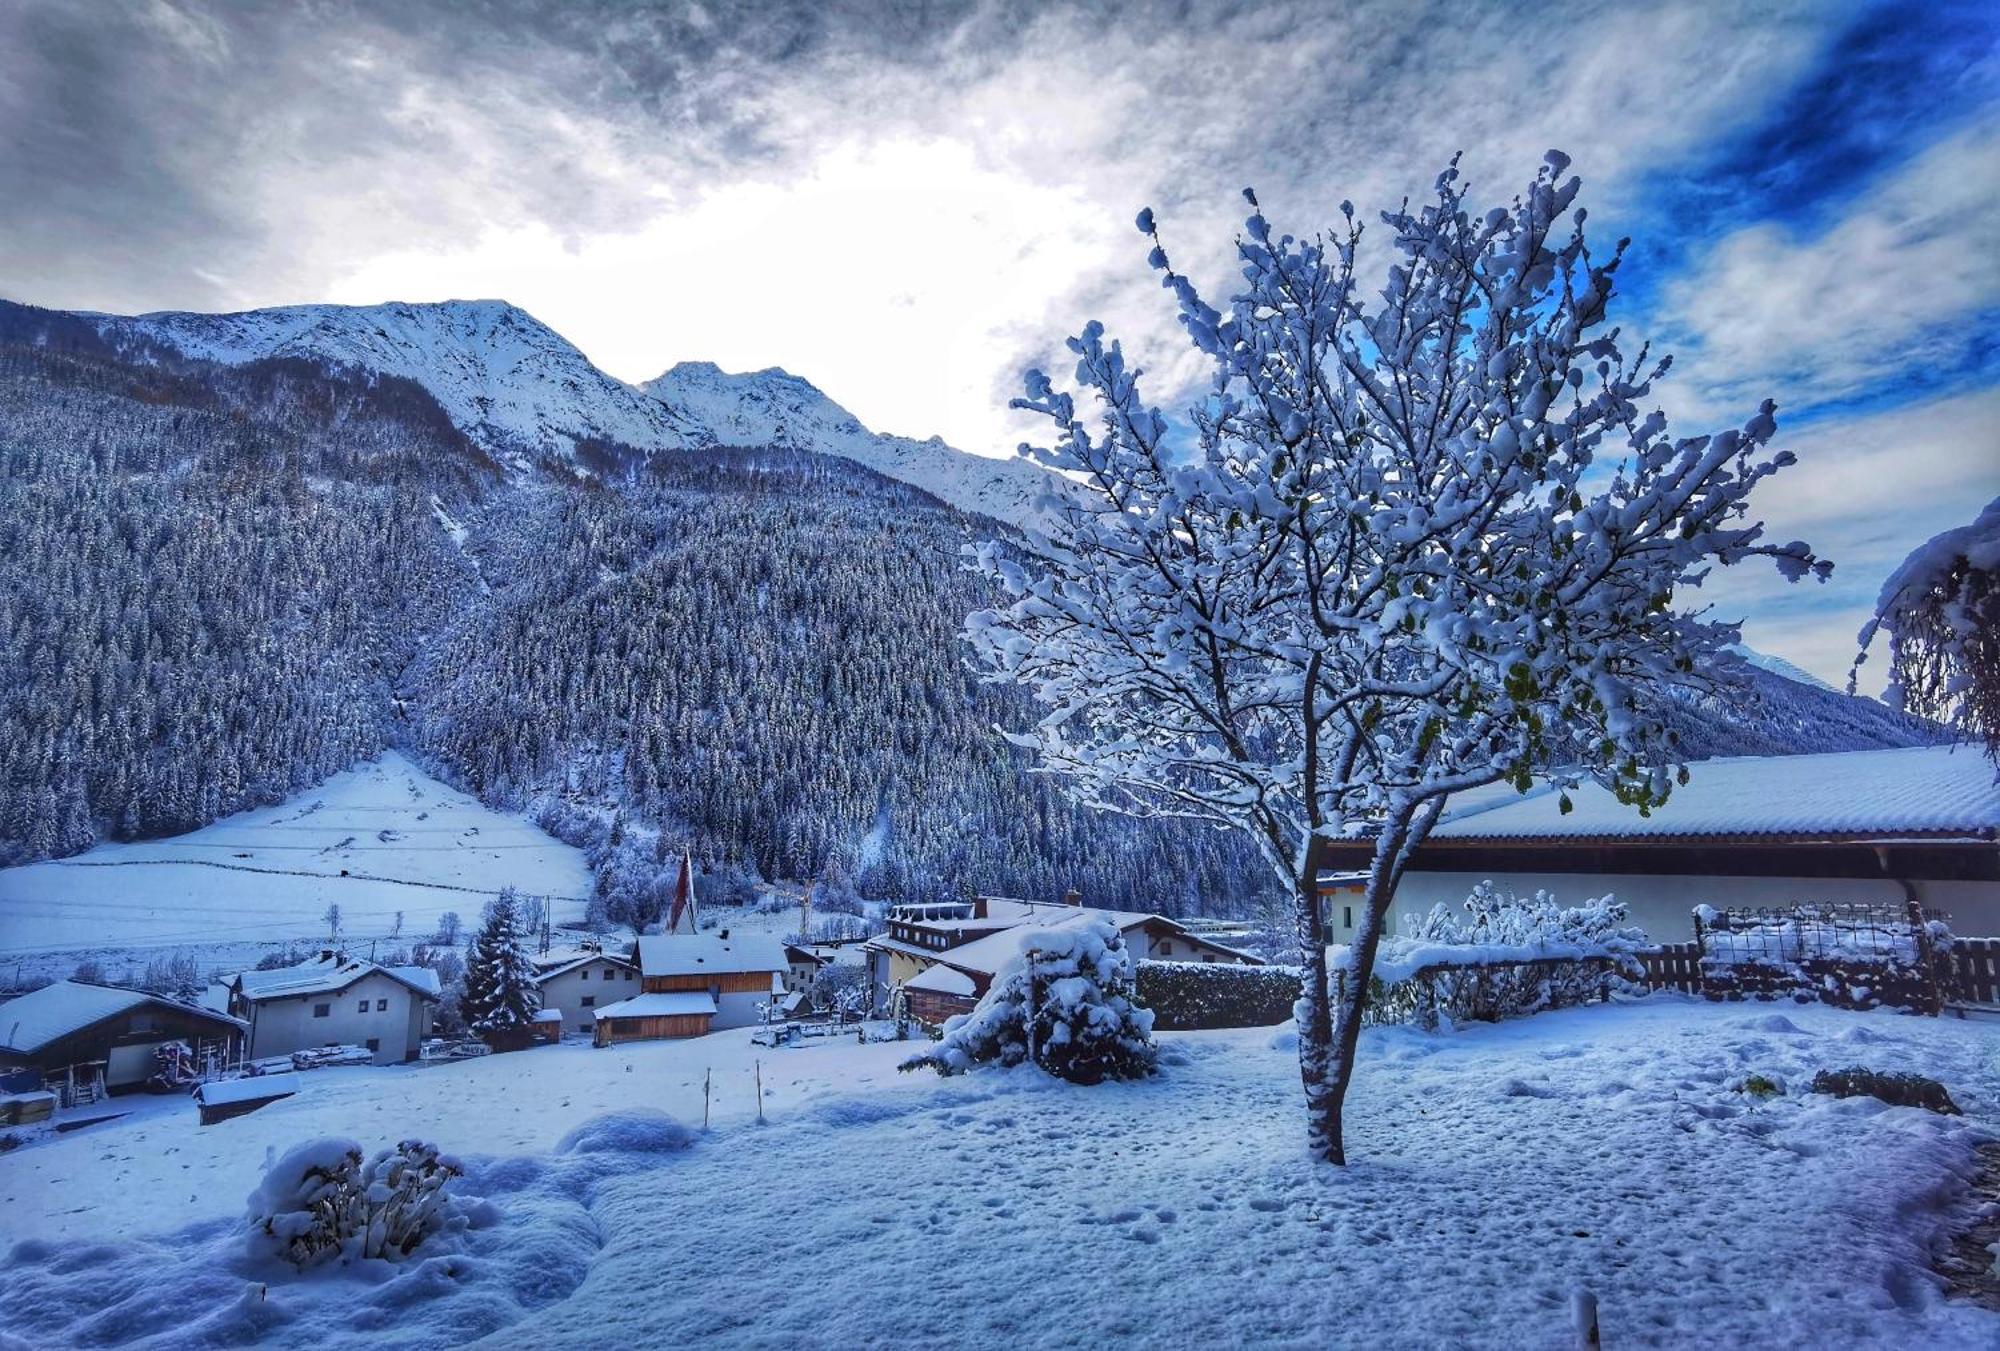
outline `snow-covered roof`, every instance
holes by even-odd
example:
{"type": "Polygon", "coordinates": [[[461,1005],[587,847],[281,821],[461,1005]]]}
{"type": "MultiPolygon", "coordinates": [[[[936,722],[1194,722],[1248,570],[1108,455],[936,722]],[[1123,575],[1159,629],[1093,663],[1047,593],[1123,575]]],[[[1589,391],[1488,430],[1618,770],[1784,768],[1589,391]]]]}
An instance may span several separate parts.
{"type": "Polygon", "coordinates": [[[0,1048],[26,1055],[101,1021],[147,1006],[164,1008],[240,1030],[245,1025],[238,1020],[219,1013],[142,991],[71,981],[59,981],[0,1004],[0,1048]]]}
{"type": "Polygon", "coordinates": [[[945,965],[933,965],[906,982],[906,988],[960,996],[970,996],[976,993],[976,987],[972,978],[963,972],[945,965]]]}
{"type": "Polygon", "coordinates": [[[583,967],[603,963],[631,970],[635,965],[629,957],[608,952],[573,949],[563,953],[549,953],[533,959],[536,968],[535,979],[537,983],[542,983],[583,967]]]}
{"type": "Polygon", "coordinates": [[[1525,794],[1487,790],[1455,800],[1430,837],[1432,843],[1515,840],[1726,838],[1891,839],[1902,837],[1995,838],[2000,832],[2000,789],[1992,763],[1969,747],[1920,747],[1793,756],[1725,758],[1690,765],[1690,782],[1674,789],[1668,802],[1645,816],[1593,783],[1569,791],[1573,810],[1562,813],[1559,793],[1542,784],[1525,794]]]}
{"type": "Polygon", "coordinates": [[[701,1015],[713,1015],[718,1011],[715,1002],[708,994],[700,992],[667,992],[642,994],[595,1010],[596,1019],[614,1018],[701,1015]]]}
{"type": "Polygon", "coordinates": [[[234,987],[246,998],[253,1001],[298,997],[324,993],[338,993],[371,974],[380,973],[408,987],[425,998],[438,998],[442,989],[435,969],[413,966],[384,967],[368,961],[322,956],[291,967],[244,971],[233,978],[234,987]]]}
{"type": "Polygon", "coordinates": [[[787,970],[789,965],[781,942],[770,933],[736,932],[724,938],[720,933],[648,935],[637,940],[641,973],[646,977],[787,970]]]}
{"type": "Polygon", "coordinates": [[[532,1020],[536,1024],[546,1023],[560,1023],[564,1017],[561,1008],[545,1008],[537,1011],[532,1020]]]}

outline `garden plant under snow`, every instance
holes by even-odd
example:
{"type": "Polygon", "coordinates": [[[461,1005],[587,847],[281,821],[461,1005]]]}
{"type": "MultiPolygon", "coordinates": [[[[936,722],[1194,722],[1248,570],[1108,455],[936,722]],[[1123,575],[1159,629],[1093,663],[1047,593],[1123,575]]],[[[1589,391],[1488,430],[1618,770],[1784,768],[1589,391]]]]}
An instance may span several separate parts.
{"type": "Polygon", "coordinates": [[[1082,1084],[1144,1077],[1154,1071],[1156,1055],[1151,1036],[1153,1013],[1135,1003],[1134,966],[1117,926],[1096,917],[1022,934],[1020,954],[997,975],[987,993],[972,1011],[947,1020],[940,1044],[902,1064],[901,1069],[932,1068],[948,1076],[982,1064],[1017,1065],[1031,1060],[1052,1075],[1082,1084]]]}

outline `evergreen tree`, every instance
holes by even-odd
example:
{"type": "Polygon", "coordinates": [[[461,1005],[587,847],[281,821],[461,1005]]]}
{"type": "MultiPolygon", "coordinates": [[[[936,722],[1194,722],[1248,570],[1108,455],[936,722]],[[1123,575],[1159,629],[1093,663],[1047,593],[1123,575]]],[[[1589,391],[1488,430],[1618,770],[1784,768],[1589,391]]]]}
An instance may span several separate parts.
{"type": "Polygon", "coordinates": [[[503,890],[487,910],[482,929],[474,940],[466,965],[459,1005],[464,1021],[474,1032],[503,1044],[524,1042],[542,1002],[521,928],[516,896],[511,888],[503,890]]]}

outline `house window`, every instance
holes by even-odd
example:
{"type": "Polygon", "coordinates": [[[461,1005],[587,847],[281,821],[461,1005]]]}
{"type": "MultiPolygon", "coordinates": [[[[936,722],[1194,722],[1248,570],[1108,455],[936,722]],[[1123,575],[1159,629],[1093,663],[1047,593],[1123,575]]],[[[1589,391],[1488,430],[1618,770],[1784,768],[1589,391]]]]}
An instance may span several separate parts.
{"type": "Polygon", "coordinates": [[[388,1007],[388,1000],[385,998],[379,998],[376,1002],[376,1009],[378,1012],[387,1011],[388,1007]]]}
{"type": "Polygon", "coordinates": [[[1352,909],[1351,905],[1343,906],[1343,927],[1350,929],[1353,927],[1352,909]]]}
{"type": "Polygon", "coordinates": [[[628,980],[632,979],[635,973],[629,968],[624,971],[624,978],[628,980]]]}
{"type": "Polygon", "coordinates": [[[369,1002],[366,998],[359,1000],[358,1007],[358,1012],[366,1014],[369,1010],[369,1002]]]}
{"type": "Polygon", "coordinates": [[[1160,951],[1161,955],[1171,955],[1173,951],[1173,946],[1171,942],[1167,941],[1163,941],[1160,945],[1160,951]]]}
{"type": "Polygon", "coordinates": [[[602,979],[606,980],[610,980],[614,979],[614,969],[610,968],[605,968],[602,979]]]}
{"type": "Polygon", "coordinates": [[[595,996],[591,995],[580,996],[580,1007],[595,1007],[595,996]]]}
{"type": "Polygon", "coordinates": [[[368,1050],[372,1053],[379,1052],[380,1047],[379,1038],[368,1038],[365,1044],[368,1050]]]}
{"type": "Polygon", "coordinates": [[[588,980],[590,977],[590,972],[588,968],[584,968],[580,970],[579,976],[580,980],[588,980]]]}
{"type": "Polygon", "coordinates": [[[330,1003],[318,1003],[314,1005],[313,1014],[314,1018],[322,1018],[330,1016],[331,1007],[330,1003]]]}

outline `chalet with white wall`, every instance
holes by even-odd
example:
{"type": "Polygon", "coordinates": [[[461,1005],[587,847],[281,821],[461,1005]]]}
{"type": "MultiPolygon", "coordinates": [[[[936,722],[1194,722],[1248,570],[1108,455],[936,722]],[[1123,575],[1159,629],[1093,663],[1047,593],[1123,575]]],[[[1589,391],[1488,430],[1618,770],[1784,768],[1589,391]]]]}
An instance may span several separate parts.
{"type": "MultiPolygon", "coordinates": [[[[1525,795],[1500,784],[1455,798],[1427,841],[1415,851],[1391,907],[1392,927],[1427,913],[1434,903],[1461,904],[1475,884],[1488,879],[1523,896],[1544,889],[1565,905],[1612,893],[1657,943],[1691,940],[1693,909],[1916,901],[1947,916],[1953,931],[1968,938],[2000,935],[2000,790],[1993,763],[1973,747],[1959,746],[1714,760],[1690,765],[1690,781],[1645,817],[1594,784],[1570,791],[1571,810],[1562,810],[1561,794],[1541,784],[1525,795]]],[[[1327,844],[1318,862],[1332,941],[1344,942],[1360,909],[1359,874],[1369,865],[1370,841],[1327,844]]]]}
{"type": "Polygon", "coordinates": [[[575,949],[536,958],[536,981],[542,997],[542,1013],[559,1012],[561,1033],[594,1036],[597,1011],[641,993],[638,963],[627,956],[593,950],[575,949]]]}
{"type": "Polygon", "coordinates": [[[432,1010],[441,995],[436,971],[423,967],[387,967],[325,951],[318,958],[296,966],[240,973],[229,980],[230,1014],[249,1025],[249,1056],[259,1059],[330,1045],[367,1046],[377,1064],[392,1064],[415,1059],[421,1042],[430,1030],[432,1010]]]}

